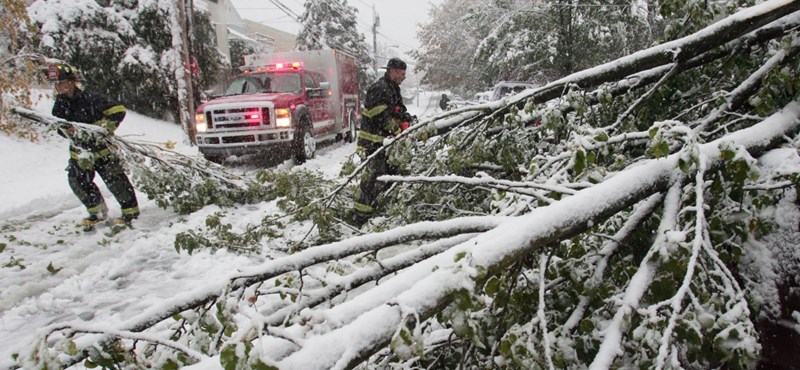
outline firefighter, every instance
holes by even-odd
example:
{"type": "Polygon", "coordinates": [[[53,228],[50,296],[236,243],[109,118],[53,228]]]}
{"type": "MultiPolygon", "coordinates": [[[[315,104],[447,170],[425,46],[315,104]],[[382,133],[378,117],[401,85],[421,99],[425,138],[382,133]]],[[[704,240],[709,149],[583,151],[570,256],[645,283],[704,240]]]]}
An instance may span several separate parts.
{"type": "MultiPolygon", "coordinates": [[[[385,75],[368,88],[362,114],[361,128],[358,135],[357,150],[359,156],[363,159],[372,154],[382,146],[385,138],[398,135],[402,130],[406,129],[413,118],[407,111],[402,98],[399,85],[405,80],[407,64],[398,58],[392,58],[387,62],[385,75]]],[[[360,227],[374,214],[375,201],[380,194],[386,190],[388,184],[377,181],[378,176],[396,174],[396,168],[388,163],[386,152],[382,152],[373,158],[362,176],[362,181],[354,203],[353,218],[354,224],[360,227]]]]}
{"type": "MultiPolygon", "coordinates": [[[[69,185],[74,193],[88,210],[88,216],[81,222],[87,229],[106,219],[108,214],[108,208],[100,191],[94,181],[95,173],[98,173],[121,206],[121,218],[113,220],[119,224],[129,224],[139,216],[138,202],[132,185],[124,171],[122,164],[106,136],[78,132],[71,126],[58,133],[71,139],[70,156],[67,168],[69,185]]],[[[113,101],[105,96],[85,91],[80,88],[77,77],[78,72],[74,67],[63,65],[48,65],[48,79],[53,82],[57,95],[52,112],[54,116],[70,121],[97,125],[106,129],[111,136],[127,113],[124,106],[113,101]]]]}
{"type": "Polygon", "coordinates": [[[444,111],[448,110],[448,104],[450,100],[447,96],[446,94],[442,94],[440,99],[439,104],[441,110],[444,111]]]}

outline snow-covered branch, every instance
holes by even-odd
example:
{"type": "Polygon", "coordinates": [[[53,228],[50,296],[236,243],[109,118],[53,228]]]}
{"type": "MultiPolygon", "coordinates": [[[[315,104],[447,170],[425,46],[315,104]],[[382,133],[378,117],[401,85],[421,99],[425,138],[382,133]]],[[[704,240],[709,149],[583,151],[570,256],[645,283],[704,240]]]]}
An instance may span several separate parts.
{"type": "MultiPolygon", "coordinates": [[[[429,316],[454,293],[472,285],[464,283],[477,278],[475,271],[457,262],[460,255],[471,255],[469,266],[484,268],[488,271],[498,271],[520,256],[583,231],[593,220],[613,214],[659,191],[666,189],[680,156],[676,154],[666,158],[650,161],[622,172],[604,182],[547,207],[539,208],[511,223],[505,223],[465,244],[460,245],[425,261],[439,267],[437,271],[414,284],[411,289],[393,292],[395,299],[388,303],[364,305],[373,294],[387,295],[382,291],[394,281],[407,279],[413,271],[406,271],[363,294],[330,310],[324,315],[338,323],[344,320],[349,323],[330,332],[308,338],[303,348],[278,362],[282,369],[345,367],[359,362],[389,341],[400,323],[402,315],[398,307],[411,307],[424,318],[429,316]],[[595,204],[598,199],[604,199],[603,204],[595,204]],[[499,246],[497,240],[505,241],[499,246]]],[[[760,124],[720,139],[757,150],[764,149],[763,145],[800,129],[800,103],[792,103],[760,124]]],[[[610,329],[593,368],[607,368],[619,350],[620,336],[610,329]]],[[[623,301],[634,307],[652,273],[648,261],[646,257],[638,273],[641,283],[631,283],[631,296],[623,301]]],[[[719,160],[719,141],[702,145],[700,150],[711,161],[719,160]]],[[[667,204],[677,204],[676,194],[668,197],[667,204]]],[[[618,315],[627,315],[631,308],[618,310],[618,315]]],[[[663,225],[663,230],[669,230],[674,222],[663,225]]]]}

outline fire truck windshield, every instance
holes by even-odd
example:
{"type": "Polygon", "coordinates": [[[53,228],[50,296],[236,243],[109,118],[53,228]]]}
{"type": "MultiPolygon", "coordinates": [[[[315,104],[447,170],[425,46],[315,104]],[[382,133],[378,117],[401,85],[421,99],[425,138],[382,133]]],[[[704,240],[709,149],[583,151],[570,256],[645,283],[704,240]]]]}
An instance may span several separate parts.
{"type": "Polygon", "coordinates": [[[254,73],[237,76],[231,83],[225,93],[225,95],[233,95],[262,93],[302,93],[301,73],[285,73],[268,72],[266,73],[254,73]]]}

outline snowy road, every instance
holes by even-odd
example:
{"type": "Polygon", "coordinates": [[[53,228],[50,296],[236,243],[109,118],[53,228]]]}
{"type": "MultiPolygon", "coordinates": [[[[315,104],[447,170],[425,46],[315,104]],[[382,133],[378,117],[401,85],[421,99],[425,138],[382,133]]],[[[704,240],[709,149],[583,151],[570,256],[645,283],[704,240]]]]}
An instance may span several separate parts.
{"type": "MultiPolygon", "coordinates": [[[[71,322],[107,329],[115,328],[122,322],[170,297],[223,279],[233,272],[262,262],[268,254],[244,256],[231,254],[224,250],[213,252],[200,250],[191,255],[176,253],[173,244],[177,233],[205,226],[206,216],[220,210],[213,205],[186,217],[158,207],[142,193],[138,193],[142,215],[133,228],[114,235],[102,228],[93,233],[84,233],[75,225],[84,215],[83,208],[71,192],[66,182],[67,142],[54,134],[35,143],[0,135],[0,156],[7,159],[0,165],[5,176],[0,181],[0,275],[0,370],[13,366],[12,355],[30,346],[35,336],[50,324],[71,322]]],[[[179,126],[131,113],[118,131],[118,135],[162,144],[170,140],[178,142],[177,151],[197,156],[197,149],[187,146],[179,126]]],[[[354,150],[354,144],[334,144],[319,151],[317,157],[300,167],[319,171],[329,177],[336,177],[342,164],[354,150]]],[[[228,209],[228,221],[234,220],[234,230],[259,221],[267,213],[279,213],[274,201],[228,209]]],[[[438,112],[436,94],[422,96],[419,106],[411,104],[408,110],[421,118],[438,112]]],[[[113,216],[119,213],[118,205],[101,184],[113,216]]],[[[288,161],[276,166],[280,171],[296,168],[288,161]]],[[[304,232],[310,225],[294,224],[287,226],[304,232]]],[[[36,108],[47,113],[50,104],[45,101],[36,108]]],[[[285,235],[298,234],[288,230],[285,235]]]]}

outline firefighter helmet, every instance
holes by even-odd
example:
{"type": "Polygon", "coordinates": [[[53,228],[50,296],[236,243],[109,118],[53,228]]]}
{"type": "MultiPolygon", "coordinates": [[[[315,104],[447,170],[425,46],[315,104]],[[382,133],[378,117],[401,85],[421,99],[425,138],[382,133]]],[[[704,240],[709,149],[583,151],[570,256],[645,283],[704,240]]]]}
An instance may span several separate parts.
{"type": "Polygon", "coordinates": [[[406,70],[407,66],[405,62],[398,58],[391,58],[388,62],[386,67],[384,67],[388,70],[391,69],[395,69],[406,70]]]}
{"type": "Polygon", "coordinates": [[[78,70],[75,68],[65,64],[49,64],[47,70],[48,80],[55,82],[69,80],[77,80],[78,70]]]}

